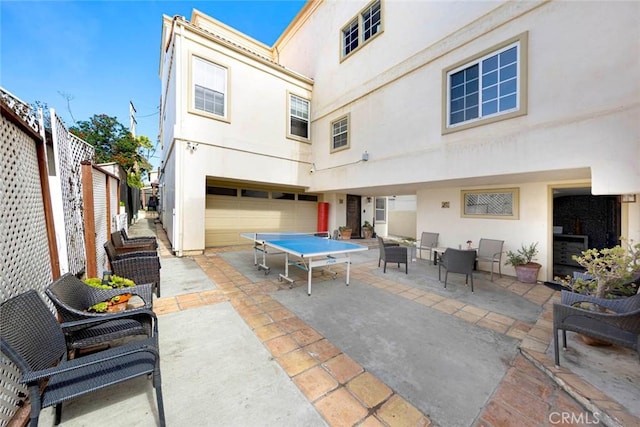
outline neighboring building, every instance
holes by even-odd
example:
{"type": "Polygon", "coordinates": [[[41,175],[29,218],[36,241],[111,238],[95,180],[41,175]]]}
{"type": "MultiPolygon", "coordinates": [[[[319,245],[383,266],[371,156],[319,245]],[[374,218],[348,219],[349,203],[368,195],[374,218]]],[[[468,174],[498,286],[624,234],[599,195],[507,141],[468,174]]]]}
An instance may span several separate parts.
{"type": "Polygon", "coordinates": [[[309,1],[271,48],[195,10],[190,19],[164,17],[161,53],[162,104],[161,137],[164,158],[160,176],[163,224],[178,256],[201,252],[205,247],[242,243],[240,231],[316,230],[317,201],[329,202],[329,230],[375,218],[377,233],[387,235],[388,195],[416,196],[416,238],[423,231],[440,232],[440,246],[453,246],[483,237],[505,240],[505,250],[520,248],[521,243],[539,242],[542,279],[552,278],[554,226],[563,226],[563,234],[587,235],[594,245],[615,242],[619,235],[640,241],[640,201],[624,204],[640,191],[640,2],[406,2],[378,0],[341,2],[309,1]]]}

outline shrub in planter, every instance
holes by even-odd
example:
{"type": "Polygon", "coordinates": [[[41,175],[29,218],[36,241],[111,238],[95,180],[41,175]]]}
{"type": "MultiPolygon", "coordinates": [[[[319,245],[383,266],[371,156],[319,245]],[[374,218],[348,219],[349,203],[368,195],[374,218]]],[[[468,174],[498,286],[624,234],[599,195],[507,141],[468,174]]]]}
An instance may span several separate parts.
{"type": "Polygon", "coordinates": [[[528,245],[522,244],[520,249],[515,252],[511,251],[507,251],[505,265],[511,265],[515,268],[517,280],[524,283],[536,283],[541,264],[533,261],[538,253],[538,249],[537,248],[538,242],[536,242],[528,245]]]}

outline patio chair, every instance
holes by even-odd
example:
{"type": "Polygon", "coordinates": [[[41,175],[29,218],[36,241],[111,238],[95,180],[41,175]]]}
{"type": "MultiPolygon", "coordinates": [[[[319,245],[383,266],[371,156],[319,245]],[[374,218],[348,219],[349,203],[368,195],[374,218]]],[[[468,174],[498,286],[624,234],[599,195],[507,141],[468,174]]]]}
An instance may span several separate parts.
{"type": "Polygon", "coordinates": [[[501,272],[501,260],[504,241],[502,240],[498,240],[481,238],[479,242],[476,261],[479,262],[487,262],[491,263],[491,281],[493,281],[494,268],[493,265],[497,263],[500,277],[502,277],[501,272]]]}
{"type": "Polygon", "coordinates": [[[160,298],[160,269],[161,267],[160,260],[156,251],[133,252],[122,254],[117,254],[111,241],[107,241],[104,246],[113,274],[133,280],[136,284],[152,284],[157,297],[160,298]]]}
{"type": "Polygon", "coordinates": [[[553,303],[553,323],[555,364],[559,367],[559,346],[558,331],[562,330],[563,349],[567,349],[566,338],[566,332],[571,331],[579,333],[614,344],[633,349],[640,355],[640,293],[630,297],[616,299],[600,298],[562,290],[560,303],[553,303]],[[596,305],[591,309],[587,309],[576,306],[582,303],[590,303],[596,305]]]}
{"type": "MultiPolygon", "coordinates": [[[[41,409],[56,406],[55,425],[60,423],[62,412],[62,404],[67,401],[134,378],[151,375],[156,393],[158,414],[160,426],[165,426],[165,420],[161,386],[160,362],[157,335],[157,323],[154,322],[153,336],[144,340],[139,340],[68,361],[64,330],[69,324],[60,324],[42,299],[35,290],[30,290],[4,302],[0,307],[0,349],[17,367],[21,374],[20,382],[28,387],[30,406],[30,426],[37,426],[41,409]]],[[[104,320],[89,319],[73,322],[74,326],[95,324],[104,320]]],[[[152,312],[146,311],[149,317],[154,317],[152,312]]]]}
{"type": "Polygon", "coordinates": [[[446,288],[448,275],[449,272],[454,273],[465,274],[465,283],[468,284],[470,277],[471,287],[471,291],[474,292],[473,275],[476,256],[475,251],[461,249],[447,248],[440,258],[438,265],[439,282],[441,279],[441,269],[445,268],[444,288],[446,288]]]}
{"type": "Polygon", "coordinates": [[[130,237],[125,229],[120,229],[120,233],[124,242],[127,243],[140,243],[142,244],[151,242],[151,243],[155,244],[155,246],[156,250],[158,246],[156,237],[152,236],[130,237]]]}
{"type": "Polygon", "coordinates": [[[137,314],[140,310],[152,310],[152,284],[142,284],[132,287],[116,289],[98,289],[87,285],[70,273],[66,273],[48,286],[45,292],[56,308],[59,316],[63,322],[70,322],[87,319],[103,319],[102,323],[88,327],[69,328],[65,330],[67,346],[73,358],[79,350],[103,344],[109,344],[118,339],[126,337],[143,335],[148,337],[152,335],[152,320],[145,313],[137,314]],[[125,312],[131,316],[114,320],[108,320],[114,313],[96,313],[88,312],[87,308],[95,304],[123,294],[133,294],[141,298],[143,305],[125,312]]]}
{"type": "Polygon", "coordinates": [[[383,239],[378,235],[379,251],[379,258],[378,267],[380,267],[380,262],[384,261],[383,273],[386,273],[386,268],[387,262],[392,263],[397,263],[399,269],[401,264],[405,264],[405,273],[408,274],[408,248],[400,246],[398,243],[385,243],[383,239]]]}
{"type": "Polygon", "coordinates": [[[422,258],[422,250],[425,250],[429,252],[429,259],[436,255],[432,251],[433,248],[437,247],[439,235],[439,233],[427,232],[422,232],[420,242],[418,247],[419,251],[419,257],[422,258]]]}
{"type": "Polygon", "coordinates": [[[120,230],[115,232],[111,233],[111,240],[117,253],[120,254],[132,252],[136,252],[145,251],[153,252],[157,251],[157,244],[155,240],[131,241],[127,241],[125,240],[120,230]]]}

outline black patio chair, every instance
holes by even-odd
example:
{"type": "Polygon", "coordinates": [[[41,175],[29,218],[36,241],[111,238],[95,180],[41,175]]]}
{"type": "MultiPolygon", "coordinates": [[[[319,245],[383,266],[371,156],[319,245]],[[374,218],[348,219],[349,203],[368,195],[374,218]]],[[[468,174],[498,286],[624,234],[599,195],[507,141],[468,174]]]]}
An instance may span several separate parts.
{"type": "Polygon", "coordinates": [[[157,241],[153,240],[127,241],[123,236],[122,230],[111,233],[111,240],[113,243],[116,253],[121,254],[132,252],[138,252],[142,251],[157,252],[157,241]]]}
{"type": "Polygon", "coordinates": [[[130,237],[125,229],[120,229],[120,233],[125,243],[139,243],[143,244],[151,242],[151,243],[156,244],[155,245],[156,250],[158,246],[157,242],[157,238],[153,236],[130,237]]]}
{"type": "Polygon", "coordinates": [[[67,273],[50,284],[45,292],[56,308],[62,322],[70,322],[87,319],[100,319],[104,321],[96,325],[73,328],[67,328],[65,332],[67,346],[73,358],[79,350],[103,344],[109,344],[116,340],[126,337],[143,335],[148,337],[152,335],[153,321],[144,313],[137,313],[143,310],[152,310],[152,284],[142,284],[132,287],[116,289],[98,289],[87,285],[71,273],[67,273]],[[96,313],[88,312],[87,308],[95,304],[123,294],[130,294],[138,296],[143,302],[140,306],[126,311],[129,316],[111,320],[113,313],[96,313]]]}
{"type": "MultiPolygon", "coordinates": [[[[67,359],[67,350],[64,331],[67,326],[89,325],[103,320],[90,319],[74,322],[70,325],[58,322],[53,314],[35,290],[31,290],[5,301],[0,307],[0,349],[17,367],[21,373],[20,382],[28,387],[30,406],[30,427],[37,427],[41,409],[56,406],[55,425],[60,423],[63,403],[86,394],[138,377],[151,375],[156,394],[159,422],[160,426],[165,426],[165,420],[161,386],[159,352],[157,336],[157,323],[154,322],[153,336],[144,340],[139,340],[71,360],[67,359]]],[[[148,316],[155,318],[153,312],[147,311],[148,316]]]]}
{"type": "Polygon", "coordinates": [[[400,246],[398,243],[385,243],[383,239],[378,235],[379,251],[379,256],[378,267],[380,267],[380,261],[384,262],[383,272],[386,273],[386,267],[387,263],[397,263],[399,269],[401,264],[405,264],[405,273],[408,274],[408,248],[400,246]]]}
{"type": "Polygon", "coordinates": [[[132,252],[118,255],[111,241],[107,241],[104,246],[113,274],[133,280],[135,283],[144,284],[149,283],[153,285],[157,297],[160,298],[160,270],[161,266],[158,254],[154,251],[132,252]]]}
{"type": "Polygon", "coordinates": [[[438,265],[439,282],[441,279],[441,269],[444,268],[445,272],[444,286],[446,289],[448,274],[449,272],[463,274],[465,274],[465,283],[469,284],[469,277],[471,284],[471,291],[474,292],[473,275],[476,257],[475,251],[461,249],[447,248],[440,258],[438,265]]]}
{"type": "Polygon", "coordinates": [[[566,332],[571,331],[583,334],[587,336],[636,350],[640,357],[640,293],[630,297],[616,299],[600,298],[573,292],[562,290],[560,303],[553,303],[553,323],[555,364],[559,367],[559,346],[558,331],[562,330],[563,349],[567,349],[566,338],[566,332]],[[588,309],[578,307],[582,303],[589,303],[595,305],[588,309]]]}

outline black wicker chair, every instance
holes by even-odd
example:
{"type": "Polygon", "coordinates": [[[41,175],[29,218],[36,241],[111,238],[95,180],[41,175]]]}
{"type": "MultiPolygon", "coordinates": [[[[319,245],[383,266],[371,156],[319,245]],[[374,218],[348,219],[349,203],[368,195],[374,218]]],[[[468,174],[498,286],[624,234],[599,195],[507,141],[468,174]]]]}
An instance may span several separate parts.
{"type": "Polygon", "coordinates": [[[107,241],[104,246],[113,274],[133,280],[136,283],[146,284],[147,283],[153,284],[156,296],[160,298],[160,270],[161,266],[158,254],[154,251],[133,252],[122,254],[117,253],[111,241],[107,241]]]}
{"type": "Polygon", "coordinates": [[[473,275],[476,258],[476,252],[472,250],[457,249],[451,248],[447,248],[440,258],[438,265],[439,280],[441,281],[441,269],[444,268],[445,270],[444,286],[446,289],[448,274],[449,272],[463,274],[465,274],[465,283],[469,284],[469,277],[471,284],[471,291],[474,292],[473,275]]]}
{"type": "Polygon", "coordinates": [[[640,294],[625,298],[613,299],[598,298],[591,296],[562,290],[560,303],[553,303],[553,320],[555,364],[559,367],[559,346],[558,331],[562,330],[563,349],[567,349],[566,340],[566,331],[572,331],[618,345],[636,350],[640,356],[640,294]],[[586,309],[575,306],[582,303],[590,303],[596,305],[591,309],[586,309]]]}
{"type": "Polygon", "coordinates": [[[384,262],[383,272],[386,273],[386,267],[387,263],[397,263],[399,269],[401,264],[405,264],[405,273],[408,274],[408,248],[400,246],[398,243],[385,243],[383,239],[378,236],[379,250],[379,256],[378,267],[380,267],[380,261],[384,262]]]}
{"type": "Polygon", "coordinates": [[[117,253],[120,254],[132,252],[148,251],[153,252],[157,252],[157,243],[155,239],[151,240],[147,239],[141,240],[125,240],[123,233],[123,229],[115,232],[111,233],[111,240],[117,253]]]}
{"type": "Polygon", "coordinates": [[[140,284],[134,287],[115,289],[99,289],[88,286],[75,276],[67,272],[51,284],[45,291],[50,300],[54,303],[58,313],[63,322],[69,322],[91,318],[107,320],[114,313],[94,313],[85,311],[88,307],[118,295],[129,294],[136,295],[142,299],[142,306],[125,311],[131,316],[114,320],[105,321],[97,325],[89,327],[68,328],[65,332],[68,350],[73,354],[82,349],[108,343],[121,338],[140,335],[151,336],[153,326],[147,314],[136,314],[141,310],[152,310],[152,284],[140,284]]]}
{"type": "Polygon", "coordinates": [[[129,243],[140,243],[145,244],[150,242],[154,244],[155,244],[155,246],[156,250],[158,246],[156,237],[150,236],[130,237],[125,229],[120,229],[120,233],[124,242],[129,243]]]}
{"type": "MultiPolygon", "coordinates": [[[[21,373],[20,382],[28,387],[30,406],[30,426],[37,426],[41,409],[56,406],[56,425],[60,423],[63,402],[141,376],[152,375],[156,396],[159,422],[160,426],[165,426],[165,420],[161,384],[159,353],[155,316],[151,311],[146,311],[147,315],[154,320],[153,336],[144,340],[138,340],[116,347],[71,360],[66,359],[67,351],[64,331],[68,324],[59,324],[53,314],[35,290],[31,290],[5,301],[0,307],[0,349],[17,367],[21,373]]],[[[76,326],[98,322],[103,320],[89,319],[71,323],[76,326]]]]}

